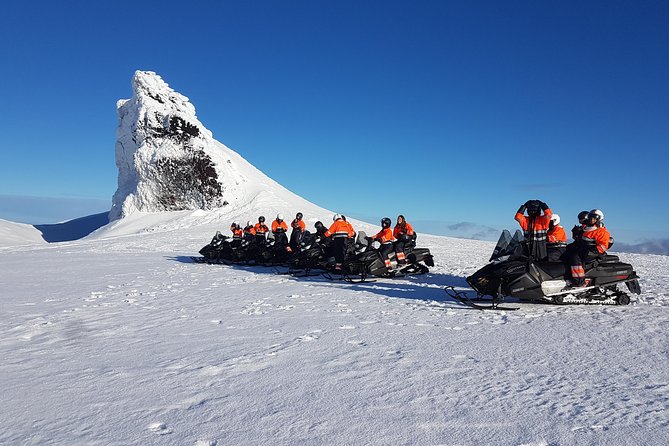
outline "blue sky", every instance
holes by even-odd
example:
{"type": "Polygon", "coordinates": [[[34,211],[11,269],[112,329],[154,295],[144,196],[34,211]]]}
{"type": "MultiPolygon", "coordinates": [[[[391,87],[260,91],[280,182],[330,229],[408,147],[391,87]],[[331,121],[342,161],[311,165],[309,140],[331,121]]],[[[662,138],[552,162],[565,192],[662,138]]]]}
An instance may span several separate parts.
{"type": "Polygon", "coordinates": [[[519,204],[533,197],[545,200],[571,227],[580,209],[603,208],[609,229],[628,240],[669,236],[666,165],[669,161],[669,3],[656,1],[527,2],[494,2],[407,1],[101,2],[14,2],[4,5],[0,21],[1,115],[0,218],[43,223],[81,216],[81,204],[86,202],[91,214],[107,210],[116,187],[114,152],[117,99],[130,97],[130,78],[136,69],[157,71],[173,88],[191,98],[201,121],[223,142],[289,189],[327,208],[371,219],[403,213],[411,220],[467,221],[515,228],[512,218],[519,204]],[[74,215],[39,216],[33,200],[17,200],[22,196],[54,198],[74,215]]]}

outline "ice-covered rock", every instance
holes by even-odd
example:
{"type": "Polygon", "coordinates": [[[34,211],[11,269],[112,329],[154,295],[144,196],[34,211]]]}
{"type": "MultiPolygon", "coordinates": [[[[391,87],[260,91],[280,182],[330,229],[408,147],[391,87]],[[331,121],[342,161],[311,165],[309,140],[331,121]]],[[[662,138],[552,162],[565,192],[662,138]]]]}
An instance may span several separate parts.
{"type": "Polygon", "coordinates": [[[118,119],[116,150],[116,163],[119,170],[117,190],[113,197],[109,220],[115,220],[126,216],[137,210],[147,212],[218,208],[239,200],[243,194],[239,187],[248,179],[232,166],[232,158],[238,155],[213,139],[212,134],[196,117],[195,108],[186,97],[176,92],[153,71],[137,71],[132,80],[133,98],[117,101],[118,119]]]}

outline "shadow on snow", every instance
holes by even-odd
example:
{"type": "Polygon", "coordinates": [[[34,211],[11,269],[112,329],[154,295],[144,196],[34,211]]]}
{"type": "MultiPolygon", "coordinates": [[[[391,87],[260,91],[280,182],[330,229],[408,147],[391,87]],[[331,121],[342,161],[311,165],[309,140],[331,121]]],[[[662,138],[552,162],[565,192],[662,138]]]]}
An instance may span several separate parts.
{"type": "MultiPolygon", "coordinates": [[[[428,302],[455,304],[451,306],[442,306],[442,308],[472,309],[451,298],[444,292],[444,287],[451,286],[458,288],[469,288],[465,277],[438,273],[428,273],[420,275],[411,275],[395,279],[369,277],[370,282],[352,283],[336,279],[331,281],[322,275],[303,277],[294,277],[285,273],[287,267],[277,266],[255,266],[231,264],[205,264],[198,264],[198,266],[214,268],[233,268],[254,273],[275,276],[279,275],[283,277],[297,281],[306,281],[319,283],[339,288],[376,294],[384,297],[423,301],[428,302]]],[[[169,260],[181,263],[195,264],[191,257],[185,256],[166,257],[169,260]]]]}

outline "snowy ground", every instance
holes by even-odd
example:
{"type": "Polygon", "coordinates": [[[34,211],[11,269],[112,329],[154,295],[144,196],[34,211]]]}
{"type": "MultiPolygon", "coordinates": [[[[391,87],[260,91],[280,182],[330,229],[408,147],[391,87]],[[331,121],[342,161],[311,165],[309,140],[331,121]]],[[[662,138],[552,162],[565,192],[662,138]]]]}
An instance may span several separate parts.
{"type": "Polygon", "coordinates": [[[0,444],[212,444],[223,445],[364,444],[479,445],[669,444],[669,256],[621,255],[636,267],[644,293],[628,307],[524,305],[513,313],[465,309],[447,298],[442,289],[445,285],[465,286],[464,278],[486,262],[493,243],[421,236],[418,244],[432,249],[437,264],[430,274],[405,280],[384,280],[370,284],[331,283],[322,278],[296,279],[274,274],[271,269],[194,264],[187,259],[213,236],[212,228],[179,228],[74,242],[0,249],[0,386],[2,393],[0,444]]]}

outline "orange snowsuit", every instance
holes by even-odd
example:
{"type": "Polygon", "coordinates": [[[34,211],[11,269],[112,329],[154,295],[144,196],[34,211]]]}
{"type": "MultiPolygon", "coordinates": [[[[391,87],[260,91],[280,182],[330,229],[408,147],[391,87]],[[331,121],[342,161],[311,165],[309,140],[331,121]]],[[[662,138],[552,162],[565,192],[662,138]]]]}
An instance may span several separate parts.
{"type": "Polygon", "coordinates": [[[294,230],[298,230],[302,232],[303,232],[306,230],[306,226],[303,220],[300,220],[294,219],[291,224],[291,226],[294,230]]]}
{"type": "Polygon", "coordinates": [[[325,236],[328,237],[333,236],[334,238],[345,237],[349,237],[351,234],[352,228],[349,223],[341,219],[336,219],[330,227],[325,233],[325,236]]]}
{"type": "Polygon", "coordinates": [[[392,243],[396,240],[393,234],[393,230],[389,228],[384,228],[372,238],[375,240],[381,240],[379,241],[383,244],[387,244],[392,243]]]}
{"type": "Polygon", "coordinates": [[[583,242],[596,246],[598,252],[601,254],[605,252],[608,249],[610,241],[610,234],[608,230],[603,226],[599,227],[585,227],[582,237],[583,242]]]}
{"type": "Polygon", "coordinates": [[[255,233],[257,235],[263,235],[269,231],[269,230],[268,226],[263,223],[256,223],[254,227],[255,233]]]}
{"type": "Polygon", "coordinates": [[[559,245],[562,246],[566,246],[567,238],[564,228],[560,225],[557,225],[553,227],[553,229],[548,231],[547,235],[549,244],[559,245]]]}
{"type": "Polygon", "coordinates": [[[525,234],[526,239],[531,237],[537,240],[546,240],[546,237],[552,215],[552,212],[550,208],[546,208],[543,215],[538,216],[534,218],[534,223],[532,228],[529,228],[530,218],[519,212],[516,213],[515,220],[518,221],[525,234]]]}
{"type": "Polygon", "coordinates": [[[400,234],[405,234],[409,236],[413,236],[414,235],[414,231],[412,227],[409,223],[405,221],[404,225],[400,225],[398,224],[394,227],[393,234],[395,238],[399,238],[400,234]]]}
{"type": "Polygon", "coordinates": [[[285,222],[286,221],[277,222],[279,221],[275,220],[272,223],[272,232],[275,233],[280,229],[284,230],[282,231],[287,233],[288,229],[288,228],[285,222]]]}
{"type": "Polygon", "coordinates": [[[242,238],[243,234],[243,230],[240,228],[233,229],[231,226],[231,230],[233,234],[233,240],[237,240],[242,238]]]}

